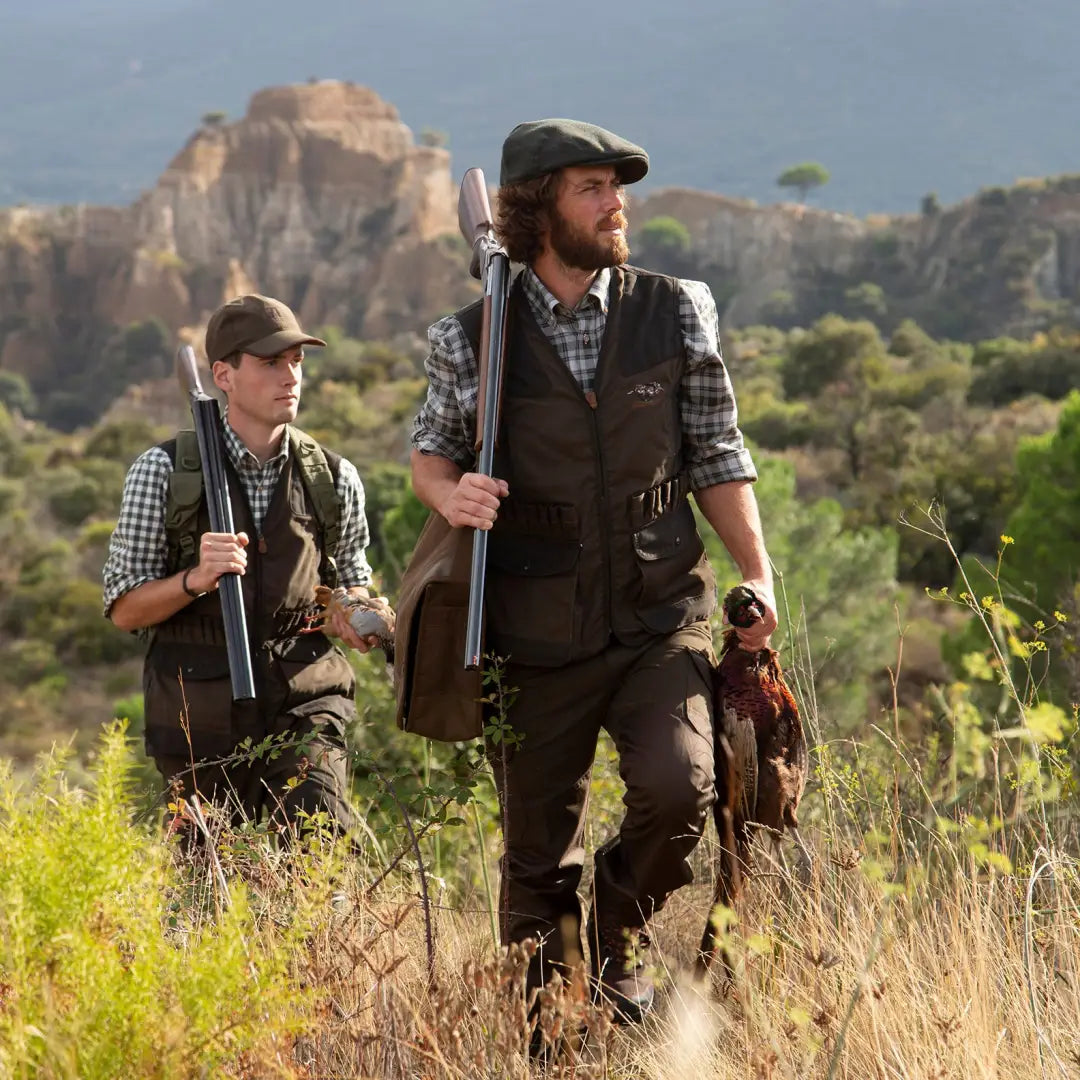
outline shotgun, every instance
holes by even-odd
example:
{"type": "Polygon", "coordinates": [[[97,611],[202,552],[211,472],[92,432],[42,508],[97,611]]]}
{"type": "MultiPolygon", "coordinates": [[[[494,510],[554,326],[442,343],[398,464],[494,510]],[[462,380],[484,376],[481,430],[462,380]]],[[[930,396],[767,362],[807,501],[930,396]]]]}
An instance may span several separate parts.
{"type": "MultiPolygon", "coordinates": [[[[472,250],[470,273],[482,282],[484,291],[482,328],[478,360],[480,381],[478,393],[475,449],[478,456],[476,471],[488,477],[492,475],[502,378],[507,340],[507,323],[510,282],[510,259],[497,240],[484,175],[480,168],[471,168],[464,174],[460,189],[458,207],[459,224],[462,234],[472,250]]],[[[480,667],[484,592],[488,531],[475,528],[473,539],[466,635],[465,668],[471,670],[480,667]]]]}
{"type": "MultiPolygon", "coordinates": [[[[189,399],[197,437],[211,529],[215,532],[233,534],[235,530],[220,427],[220,415],[217,400],[203,392],[197,368],[195,353],[190,345],[181,345],[177,353],[177,370],[180,381],[189,399]]],[[[254,700],[255,694],[250,648],[239,576],[235,573],[223,574],[218,582],[226,635],[227,652],[234,700],[254,700]]]]}

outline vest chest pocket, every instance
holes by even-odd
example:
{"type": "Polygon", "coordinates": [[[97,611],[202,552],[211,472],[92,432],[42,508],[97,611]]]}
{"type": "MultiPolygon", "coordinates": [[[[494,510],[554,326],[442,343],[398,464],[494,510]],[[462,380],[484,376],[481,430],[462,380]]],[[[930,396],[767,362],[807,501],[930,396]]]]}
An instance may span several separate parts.
{"type": "Polygon", "coordinates": [[[493,532],[489,537],[485,600],[488,636],[492,652],[527,663],[548,665],[562,663],[569,657],[574,637],[579,563],[581,548],[579,540],[557,539],[511,533],[493,532]]]}

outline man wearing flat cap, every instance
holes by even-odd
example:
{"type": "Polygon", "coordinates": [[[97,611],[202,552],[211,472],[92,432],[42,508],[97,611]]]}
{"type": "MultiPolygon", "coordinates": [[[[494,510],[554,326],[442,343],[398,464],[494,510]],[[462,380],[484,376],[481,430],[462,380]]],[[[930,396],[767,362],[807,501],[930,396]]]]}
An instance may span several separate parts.
{"type": "Polygon", "coordinates": [[[579,887],[590,773],[601,727],[608,731],[618,752],[627,808],[619,832],[596,852],[587,929],[594,985],[623,1021],[634,1022],[652,1007],[653,988],[646,959],[647,921],[692,874],[688,858],[700,838],[714,794],[711,676],[715,660],[709,620],[715,606],[715,584],[687,496],[695,501],[767,611],[755,628],[738,631],[744,648],[760,649],[776,625],[771,575],[752,486],[756,472],[739,432],[732,389],[719,352],[716,306],[707,287],[628,266],[624,186],[644,178],[649,162],[644,149],[592,124],[553,118],[518,125],[504,142],[496,230],[511,259],[525,266],[512,285],[502,419],[492,479],[473,472],[480,306],[476,303],[430,327],[429,394],[414,424],[413,480],[418,497],[456,527],[489,529],[486,592],[486,649],[509,658],[504,684],[517,689],[507,719],[518,741],[508,754],[492,749],[505,831],[501,911],[505,941],[538,938],[542,944],[530,977],[534,986],[581,955],[579,887]]]}
{"type": "MultiPolygon", "coordinates": [[[[120,512],[103,572],[105,613],[120,628],[144,633],[149,644],[144,670],[145,743],[161,774],[183,792],[225,805],[235,819],[258,820],[264,808],[278,827],[293,831],[307,815],[323,812],[342,830],[352,822],[346,782],[344,728],[354,714],[354,678],[346,656],[321,630],[310,632],[316,585],[341,586],[366,597],[372,574],[365,555],[368,535],[363,488],[355,467],[296,428],[305,347],[326,345],[303,330],[287,305],[262,295],[245,295],[215,310],[207,327],[206,348],[214,383],[228,400],[221,433],[236,534],[211,532],[196,438],[189,430],[141,454],[127,473],[120,512]],[[253,702],[233,702],[218,582],[224,573],[240,574],[257,697],[253,702]],[[235,750],[246,739],[256,744],[275,736],[275,752],[252,759],[235,750]]],[[[358,637],[343,616],[336,614],[327,629],[355,649],[367,652],[375,639],[358,637]]]]}

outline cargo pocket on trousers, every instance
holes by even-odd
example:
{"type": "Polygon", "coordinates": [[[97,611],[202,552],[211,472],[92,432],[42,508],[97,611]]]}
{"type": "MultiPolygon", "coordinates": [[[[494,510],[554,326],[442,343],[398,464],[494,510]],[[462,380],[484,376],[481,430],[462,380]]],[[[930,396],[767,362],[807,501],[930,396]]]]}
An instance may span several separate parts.
{"type": "Polygon", "coordinates": [[[694,731],[710,743],[714,742],[716,666],[712,657],[696,649],[687,647],[686,651],[692,668],[693,676],[687,694],[687,720],[694,731]]]}
{"type": "Polygon", "coordinates": [[[281,697],[265,703],[267,730],[273,734],[281,734],[293,726],[292,718],[317,714],[340,735],[355,715],[355,678],[348,658],[324,633],[312,633],[279,640],[269,645],[272,666],[276,675],[273,692],[281,697]]]}
{"type": "Polygon", "coordinates": [[[568,659],[574,639],[577,612],[578,566],[582,545],[576,540],[560,540],[509,533],[494,534],[489,539],[485,604],[492,650],[524,663],[545,665],[561,663],[568,659]]]}

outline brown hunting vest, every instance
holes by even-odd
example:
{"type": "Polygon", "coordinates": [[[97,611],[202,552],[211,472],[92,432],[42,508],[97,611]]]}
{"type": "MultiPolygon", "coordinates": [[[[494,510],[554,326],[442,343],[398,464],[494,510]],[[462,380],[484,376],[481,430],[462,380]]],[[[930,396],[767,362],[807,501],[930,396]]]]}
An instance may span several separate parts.
{"type": "MultiPolygon", "coordinates": [[[[190,749],[179,717],[186,711],[195,758],[225,755],[247,736],[254,741],[287,731],[295,718],[312,717],[325,720],[340,732],[354,714],[354,678],[346,656],[322,633],[298,635],[313,607],[314,589],[320,582],[320,531],[313,504],[296,463],[295,441],[274,491],[259,534],[231,461],[226,457],[235,528],[251,537],[246,573],[240,578],[251,648],[257,698],[252,702],[233,702],[220,597],[216,591],[197,599],[154,629],[144,668],[146,740],[151,753],[188,755],[190,749]]],[[[198,536],[211,529],[205,497],[199,507],[198,536]]],[[[161,445],[175,462],[175,439],[161,445]]],[[[196,560],[192,556],[174,569],[182,569],[196,560]]]]}
{"type": "MultiPolygon", "coordinates": [[[[708,617],[715,608],[715,582],[688,502],[679,396],[686,361],[676,279],[625,266],[612,271],[606,324],[593,392],[586,395],[538,325],[518,279],[510,293],[510,333],[500,431],[494,470],[510,487],[489,537],[486,586],[487,650],[525,664],[557,666],[598,653],[614,639],[630,646],[708,617]]],[[[476,349],[482,310],[475,304],[457,316],[476,349]]]]}

